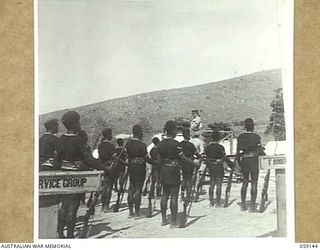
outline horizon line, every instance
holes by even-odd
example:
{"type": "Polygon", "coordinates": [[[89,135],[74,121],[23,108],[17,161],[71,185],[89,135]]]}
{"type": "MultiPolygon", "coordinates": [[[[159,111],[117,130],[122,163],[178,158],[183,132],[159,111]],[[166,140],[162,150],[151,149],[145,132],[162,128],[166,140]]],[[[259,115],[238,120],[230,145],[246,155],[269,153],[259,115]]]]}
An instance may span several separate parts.
{"type": "Polygon", "coordinates": [[[145,92],[141,92],[136,94],[129,95],[116,97],[95,102],[86,104],[79,106],[67,108],[60,109],[52,111],[47,112],[45,113],[41,113],[39,112],[38,116],[47,115],[51,113],[63,111],[73,109],[75,109],[88,106],[101,103],[108,101],[124,98],[132,97],[137,96],[143,94],[154,93],[162,91],[173,90],[173,89],[190,88],[197,86],[199,86],[209,84],[218,83],[220,82],[238,78],[251,75],[257,73],[267,71],[271,71],[280,70],[283,68],[273,68],[271,69],[267,69],[253,72],[242,75],[237,76],[223,79],[211,82],[202,83],[196,84],[189,86],[180,87],[174,88],[170,88],[157,90],[145,92]]]}

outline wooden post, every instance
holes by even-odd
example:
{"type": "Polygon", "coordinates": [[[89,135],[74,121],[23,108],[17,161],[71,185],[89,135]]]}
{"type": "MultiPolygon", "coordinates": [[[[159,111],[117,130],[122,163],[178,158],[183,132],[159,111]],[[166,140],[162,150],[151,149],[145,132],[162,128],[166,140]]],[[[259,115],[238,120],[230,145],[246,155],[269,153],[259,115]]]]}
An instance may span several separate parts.
{"type": "Polygon", "coordinates": [[[59,201],[57,195],[51,195],[49,196],[40,196],[39,199],[39,238],[42,239],[52,239],[57,238],[58,221],[58,217],[59,201]]]}
{"type": "Polygon", "coordinates": [[[287,233],[287,222],[286,201],[286,192],[285,169],[276,169],[276,191],[277,211],[277,220],[278,236],[281,237],[286,237],[287,233]]]}

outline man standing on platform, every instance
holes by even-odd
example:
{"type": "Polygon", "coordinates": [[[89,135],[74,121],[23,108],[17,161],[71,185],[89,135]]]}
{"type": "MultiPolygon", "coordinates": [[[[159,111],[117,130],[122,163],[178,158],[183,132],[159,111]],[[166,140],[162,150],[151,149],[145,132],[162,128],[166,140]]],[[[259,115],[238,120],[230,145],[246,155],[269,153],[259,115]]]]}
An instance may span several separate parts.
{"type": "Polygon", "coordinates": [[[192,118],[190,130],[194,132],[197,131],[198,131],[202,128],[202,124],[201,119],[199,113],[199,111],[197,110],[192,110],[193,120],[192,118]]]}

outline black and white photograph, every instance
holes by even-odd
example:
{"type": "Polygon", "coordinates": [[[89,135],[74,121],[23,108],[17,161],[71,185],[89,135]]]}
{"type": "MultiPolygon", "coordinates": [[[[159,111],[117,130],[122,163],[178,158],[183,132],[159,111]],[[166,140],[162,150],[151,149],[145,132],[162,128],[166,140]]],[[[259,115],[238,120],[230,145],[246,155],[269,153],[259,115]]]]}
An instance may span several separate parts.
{"type": "Polygon", "coordinates": [[[287,166],[292,139],[287,127],[294,122],[288,118],[286,100],[292,100],[291,82],[284,79],[286,64],[285,51],[286,18],[289,0],[179,0],[151,1],[65,0],[38,0],[36,18],[37,33],[36,86],[38,119],[35,167],[36,194],[35,223],[37,239],[86,239],[137,238],[288,238],[288,214],[292,209],[288,204],[288,177],[287,166]]]}

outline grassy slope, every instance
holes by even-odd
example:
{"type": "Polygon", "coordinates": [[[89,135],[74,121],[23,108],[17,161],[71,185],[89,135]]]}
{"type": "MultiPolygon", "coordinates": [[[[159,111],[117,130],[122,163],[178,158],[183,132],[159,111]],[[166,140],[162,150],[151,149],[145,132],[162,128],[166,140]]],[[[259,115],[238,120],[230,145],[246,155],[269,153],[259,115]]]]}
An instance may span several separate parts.
{"type": "MultiPolygon", "coordinates": [[[[201,116],[204,124],[221,121],[228,122],[243,120],[248,117],[252,117],[255,121],[261,125],[267,125],[271,111],[270,103],[274,95],[274,90],[282,86],[281,81],[281,70],[269,70],[222,81],[177,89],[164,90],[115,99],[75,108],[81,115],[81,121],[83,129],[87,131],[91,144],[102,127],[109,126],[114,129],[114,134],[123,133],[130,133],[133,125],[137,123],[143,122],[146,130],[146,140],[149,141],[152,135],[161,131],[164,123],[169,119],[177,117],[188,117],[192,109],[198,109],[202,110],[201,116]]],[[[59,119],[66,110],[61,110],[46,114],[40,115],[40,133],[43,133],[43,123],[49,117],[55,117],[59,119]]],[[[64,129],[61,124],[60,131],[64,129]]]]}

